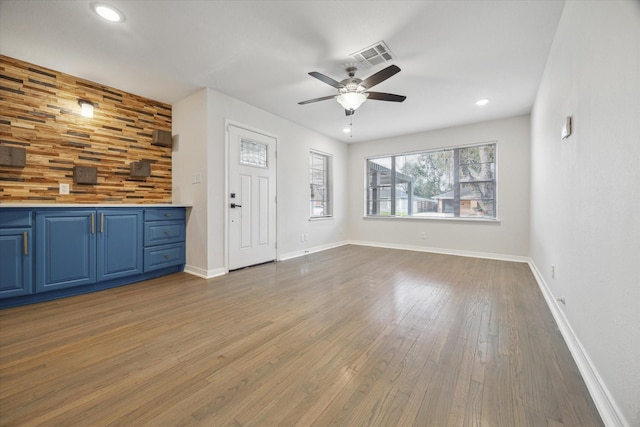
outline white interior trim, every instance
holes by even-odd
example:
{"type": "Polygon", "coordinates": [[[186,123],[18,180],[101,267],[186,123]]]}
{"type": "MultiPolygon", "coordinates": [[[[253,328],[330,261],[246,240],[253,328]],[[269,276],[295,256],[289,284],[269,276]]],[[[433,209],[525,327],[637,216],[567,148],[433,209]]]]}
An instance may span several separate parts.
{"type": "Polygon", "coordinates": [[[209,279],[227,274],[229,272],[223,268],[218,268],[209,270],[205,270],[200,268],[188,265],[185,265],[184,272],[205,279],[209,279]]]}
{"type": "Polygon", "coordinates": [[[283,261],[295,258],[313,253],[319,252],[349,244],[349,241],[340,241],[334,243],[323,245],[316,246],[309,248],[303,250],[285,253],[281,255],[278,259],[278,261],[283,261]]]}
{"type": "Polygon", "coordinates": [[[362,241],[350,241],[347,243],[356,245],[376,247],[424,252],[468,257],[488,259],[518,262],[529,262],[529,258],[527,257],[503,254],[479,252],[468,251],[430,247],[399,244],[362,241]]]}
{"type": "Polygon", "coordinates": [[[609,427],[630,427],[602,379],[583,346],[571,327],[564,313],[543,278],[533,260],[529,259],[528,263],[549,308],[552,314],[587,387],[592,398],[605,425],[609,427]]]}

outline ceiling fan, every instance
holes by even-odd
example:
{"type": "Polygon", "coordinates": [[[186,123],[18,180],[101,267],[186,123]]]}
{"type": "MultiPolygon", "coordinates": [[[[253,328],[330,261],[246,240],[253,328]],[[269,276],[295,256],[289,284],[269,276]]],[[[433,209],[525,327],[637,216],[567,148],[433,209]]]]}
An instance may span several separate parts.
{"type": "Polygon", "coordinates": [[[343,107],[347,116],[353,115],[356,109],[360,107],[364,101],[368,99],[385,101],[402,102],[406,99],[406,96],[379,92],[370,92],[369,89],[391,77],[401,71],[395,64],[390,66],[374,74],[363,80],[355,77],[356,67],[349,67],[345,69],[349,77],[339,82],[325,75],[315,71],[307,74],[339,90],[339,94],[312,99],[300,102],[297,104],[302,105],[335,98],[343,107]]]}

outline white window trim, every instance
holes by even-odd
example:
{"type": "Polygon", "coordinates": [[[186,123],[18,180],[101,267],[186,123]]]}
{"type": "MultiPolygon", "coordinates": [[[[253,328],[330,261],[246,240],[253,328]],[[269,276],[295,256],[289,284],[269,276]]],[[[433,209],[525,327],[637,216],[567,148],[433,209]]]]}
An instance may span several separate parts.
{"type": "Polygon", "coordinates": [[[330,214],[318,216],[313,216],[309,211],[309,221],[313,221],[333,219],[334,215],[333,180],[333,155],[322,151],[311,148],[309,151],[309,156],[313,153],[324,156],[328,159],[327,164],[327,168],[328,184],[327,188],[328,194],[328,201],[330,214]]]}
{"type": "Polygon", "coordinates": [[[414,216],[383,216],[367,215],[363,215],[363,219],[368,220],[383,220],[400,221],[404,220],[411,221],[454,221],[486,223],[500,223],[502,219],[495,217],[497,218],[484,218],[462,217],[448,217],[426,216],[422,217],[414,216]]]}

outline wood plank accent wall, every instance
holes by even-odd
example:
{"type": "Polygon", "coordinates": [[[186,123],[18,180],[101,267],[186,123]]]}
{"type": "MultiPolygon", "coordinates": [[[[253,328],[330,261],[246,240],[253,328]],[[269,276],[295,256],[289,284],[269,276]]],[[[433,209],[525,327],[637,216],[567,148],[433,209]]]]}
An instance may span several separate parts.
{"type": "Polygon", "coordinates": [[[0,146],[24,147],[26,151],[26,167],[0,166],[0,202],[59,203],[171,203],[172,148],[151,145],[153,130],[171,131],[171,106],[86,80],[0,55],[0,146]],[[74,184],[73,178],[74,166],[97,167],[97,185],[74,184]],[[151,167],[150,177],[130,177],[131,162],[148,161],[151,167]],[[94,118],[81,117],[78,99],[85,99],[95,103],[94,118]],[[71,190],[69,195],[59,195],[59,183],[69,183],[71,190]]]}

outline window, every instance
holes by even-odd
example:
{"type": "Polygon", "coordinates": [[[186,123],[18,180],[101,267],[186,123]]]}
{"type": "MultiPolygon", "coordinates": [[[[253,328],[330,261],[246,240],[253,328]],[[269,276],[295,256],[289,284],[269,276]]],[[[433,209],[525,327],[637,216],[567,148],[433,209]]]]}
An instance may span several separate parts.
{"type": "Polygon", "coordinates": [[[331,192],[331,156],[314,151],[310,151],[310,217],[328,217],[332,215],[331,192]]]}
{"type": "Polygon", "coordinates": [[[267,153],[268,145],[263,143],[257,142],[242,138],[240,146],[240,163],[244,165],[267,168],[267,153]]]}
{"type": "Polygon", "coordinates": [[[496,219],[496,143],[485,144],[387,156],[367,159],[366,163],[367,175],[367,189],[366,212],[367,216],[481,218],[496,219]]]}

